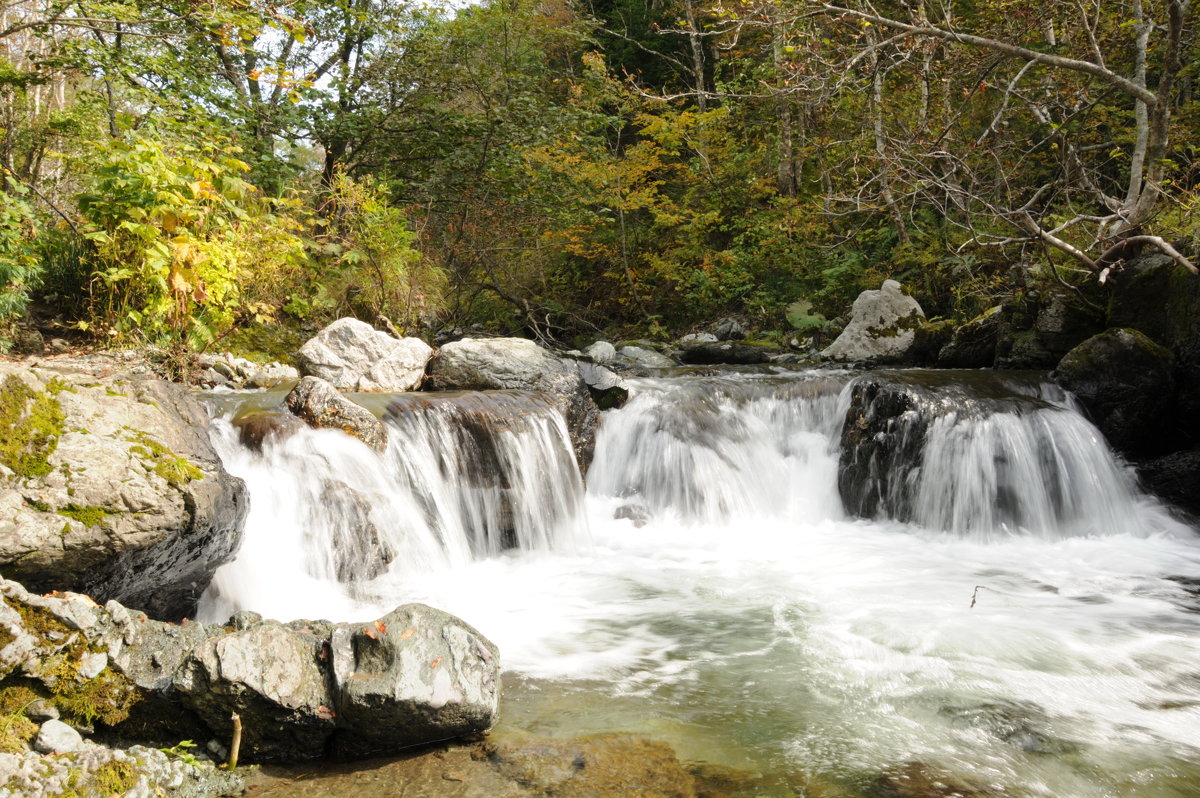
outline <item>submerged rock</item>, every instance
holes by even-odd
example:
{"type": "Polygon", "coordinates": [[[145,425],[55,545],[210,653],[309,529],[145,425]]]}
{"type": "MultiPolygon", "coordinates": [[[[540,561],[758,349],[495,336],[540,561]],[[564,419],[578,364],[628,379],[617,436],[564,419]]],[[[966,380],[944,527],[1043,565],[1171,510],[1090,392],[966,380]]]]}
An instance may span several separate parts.
{"type": "Polygon", "coordinates": [[[886,279],[879,290],[863,291],[853,304],[851,320],[835,341],[820,354],[827,359],[844,362],[875,363],[893,363],[903,361],[914,341],[915,329],[925,320],[925,314],[915,299],[902,293],[900,283],[886,279]]]}
{"type": "Polygon", "coordinates": [[[1169,450],[1173,442],[1165,438],[1175,384],[1172,354],[1139,331],[1123,329],[1110,329],[1085,341],[1064,356],[1051,376],[1059,385],[1075,394],[1092,420],[1114,447],[1129,454],[1155,453],[1169,450]]]}
{"type": "Polygon", "coordinates": [[[177,618],[190,613],[217,568],[232,557],[237,548],[248,503],[245,484],[225,471],[207,436],[207,414],[185,389],[167,382],[129,376],[104,377],[0,364],[0,477],[0,565],[6,575],[22,580],[35,590],[63,589],[89,592],[102,600],[115,599],[162,618],[177,618]]]}
{"type": "Polygon", "coordinates": [[[321,379],[309,376],[302,379],[284,400],[289,410],[312,427],[338,429],[362,441],[374,450],[382,452],[387,446],[387,429],[371,412],[340,395],[333,386],[321,379]]]}
{"type": "Polygon", "coordinates": [[[238,432],[239,440],[245,447],[260,453],[268,442],[280,442],[302,427],[303,423],[296,415],[272,410],[257,410],[239,415],[231,424],[238,432]]]}
{"type": "Polygon", "coordinates": [[[356,319],[342,318],[328,325],[298,350],[297,359],[303,375],[322,378],[339,390],[393,392],[413,390],[420,386],[428,362],[432,356],[432,347],[417,338],[396,338],[356,319]]]}
{"type": "Polygon", "coordinates": [[[1200,516],[1200,449],[1192,449],[1173,453],[1138,463],[1137,472],[1140,482],[1148,491],[1194,515],[1200,516]]]}
{"type": "Polygon", "coordinates": [[[477,339],[465,338],[443,346],[429,368],[430,386],[436,390],[467,390],[512,389],[538,391],[550,397],[564,417],[581,472],[590,463],[595,443],[594,437],[599,420],[599,411],[575,362],[559,358],[532,341],[516,338],[477,339]]]}

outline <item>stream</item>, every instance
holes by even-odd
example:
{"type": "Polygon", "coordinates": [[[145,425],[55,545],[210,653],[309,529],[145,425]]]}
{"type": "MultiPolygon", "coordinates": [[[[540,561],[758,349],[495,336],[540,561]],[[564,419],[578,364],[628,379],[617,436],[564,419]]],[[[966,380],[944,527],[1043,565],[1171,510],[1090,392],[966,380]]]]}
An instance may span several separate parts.
{"type": "Polygon", "coordinates": [[[623,408],[605,412],[586,485],[574,464],[562,419],[547,402],[523,392],[360,397],[389,424],[390,444],[382,456],[337,431],[303,429],[256,452],[241,445],[230,420],[237,404],[273,405],[277,394],[224,395],[211,432],[228,470],[247,481],[252,500],[239,558],[219,571],[201,604],[201,620],[222,621],[243,608],[276,618],[367,619],[414,600],[455,613],[499,645],[505,670],[501,728],[557,738],[618,730],[668,742],[682,759],[769,774],[755,795],[802,795],[815,784],[861,787],[883,772],[917,763],[1014,796],[1178,798],[1200,795],[1200,535],[1138,489],[1131,474],[1066,396],[1035,379],[967,372],[932,375],[941,399],[910,464],[882,466],[879,477],[907,497],[903,512],[884,502],[873,520],[848,516],[837,488],[842,433],[857,372],[710,371],[630,380],[631,398],[623,408]]]}

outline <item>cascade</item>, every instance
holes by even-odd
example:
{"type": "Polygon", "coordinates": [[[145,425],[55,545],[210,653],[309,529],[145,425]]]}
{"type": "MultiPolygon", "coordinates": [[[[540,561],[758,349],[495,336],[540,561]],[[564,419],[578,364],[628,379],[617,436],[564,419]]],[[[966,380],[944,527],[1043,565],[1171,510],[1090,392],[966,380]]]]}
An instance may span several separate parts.
{"type": "Polygon", "coordinates": [[[1065,394],[1031,376],[968,373],[819,371],[786,373],[765,371],[632,379],[628,404],[605,413],[585,491],[557,411],[531,394],[402,395],[375,400],[389,427],[390,443],[382,457],[338,432],[303,429],[251,452],[227,421],[214,422],[213,435],[230,470],[251,484],[251,514],[241,555],[221,570],[202,603],[206,619],[221,620],[240,608],[285,618],[357,619],[378,615],[405,601],[423,601],[460,616],[498,643],[507,672],[504,724],[540,734],[638,732],[671,743],[683,758],[781,774],[777,795],[793,795],[806,777],[859,796],[878,774],[927,766],[996,793],[1046,798],[1180,798],[1200,784],[1200,592],[1200,544],[1195,531],[1146,495],[1065,394]]]}

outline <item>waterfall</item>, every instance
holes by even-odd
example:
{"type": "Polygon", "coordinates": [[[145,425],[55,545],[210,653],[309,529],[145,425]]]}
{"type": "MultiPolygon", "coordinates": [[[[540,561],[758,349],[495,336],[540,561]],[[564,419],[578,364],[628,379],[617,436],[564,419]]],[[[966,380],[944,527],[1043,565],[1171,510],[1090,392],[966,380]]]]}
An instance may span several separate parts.
{"type": "Polygon", "coordinates": [[[228,420],[213,422],[213,436],[229,470],[249,482],[252,508],[238,560],[222,568],[202,602],[205,619],[221,620],[240,608],[284,618],[367,619],[406,601],[422,601],[454,613],[498,643],[506,670],[504,725],[536,734],[641,733],[671,743],[683,758],[778,775],[759,795],[868,794],[879,773],[947,772],[984,793],[1035,798],[1182,798],[1200,785],[1200,589],[1200,544],[1195,531],[1139,490],[1129,471],[1065,395],[1036,376],[970,372],[763,371],[630,379],[627,405],[604,413],[585,492],[558,412],[536,395],[513,392],[375,398],[391,437],[383,456],[339,432],[303,429],[266,441],[260,453],[243,446],[228,420]]]}
{"type": "Polygon", "coordinates": [[[561,415],[543,397],[526,392],[498,391],[457,395],[399,395],[392,398],[384,415],[390,442],[382,455],[340,432],[304,428],[265,442],[260,453],[245,447],[227,418],[213,422],[212,438],[228,469],[248,482],[252,498],[246,539],[236,561],[220,570],[202,605],[203,617],[223,620],[232,610],[248,608],[278,617],[328,617],[363,611],[378,598],[377,584],[450,568],[512,548],[528,551],[569,546],[586,533],[586,520],[579,510],[584,492],[561,415]]]}

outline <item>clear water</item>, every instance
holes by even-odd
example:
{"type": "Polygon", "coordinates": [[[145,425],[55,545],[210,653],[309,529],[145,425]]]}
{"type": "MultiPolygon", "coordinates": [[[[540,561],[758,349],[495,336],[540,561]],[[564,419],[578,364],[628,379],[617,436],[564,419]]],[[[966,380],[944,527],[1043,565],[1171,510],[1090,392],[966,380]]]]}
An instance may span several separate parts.
{"type": "Polygon", "coordinates": [[[808,780],[859,786],[883,771],[920,761],[1004,794],[1031,796],[1200,796],[1200,537],[1139,492],[1097,434],[1068,404],[1040,402],[1006,413],[950,413],[933,424],[916,479],[917,523],[846,518],[837,495],[838,432],[848,404],[847,375],[746,375],[638,380],[627,407],[606,413],[586,491],[570,466],[562,419],[539,405],[498,426],[499,486],[467,485],[445,462],[445,412],[409,417],[382,458],[340,433],[305,431],[257,456],[240,447],[227,423],[215,422],[214,436],[229,468],[250,483],[252,504],[246,541],[238,560],[222,569],[205,599],[204,613],[215,621],[242,607],[275,617],[368,618],[406,601],[425,601],[459,615],[499,644],[507,675],[504,724],[550,735],[632,730],[672,743],[683,757],[780,775],[780,796],[808,780]],[[356,541],[327,510],[330,478],[368,497],[375,538],[397,554],[382,572],[339,581],[322,557],[356,541]],[[497,500],[510,504],[520,549],[499,553],[493,546],[497,500]]]}

